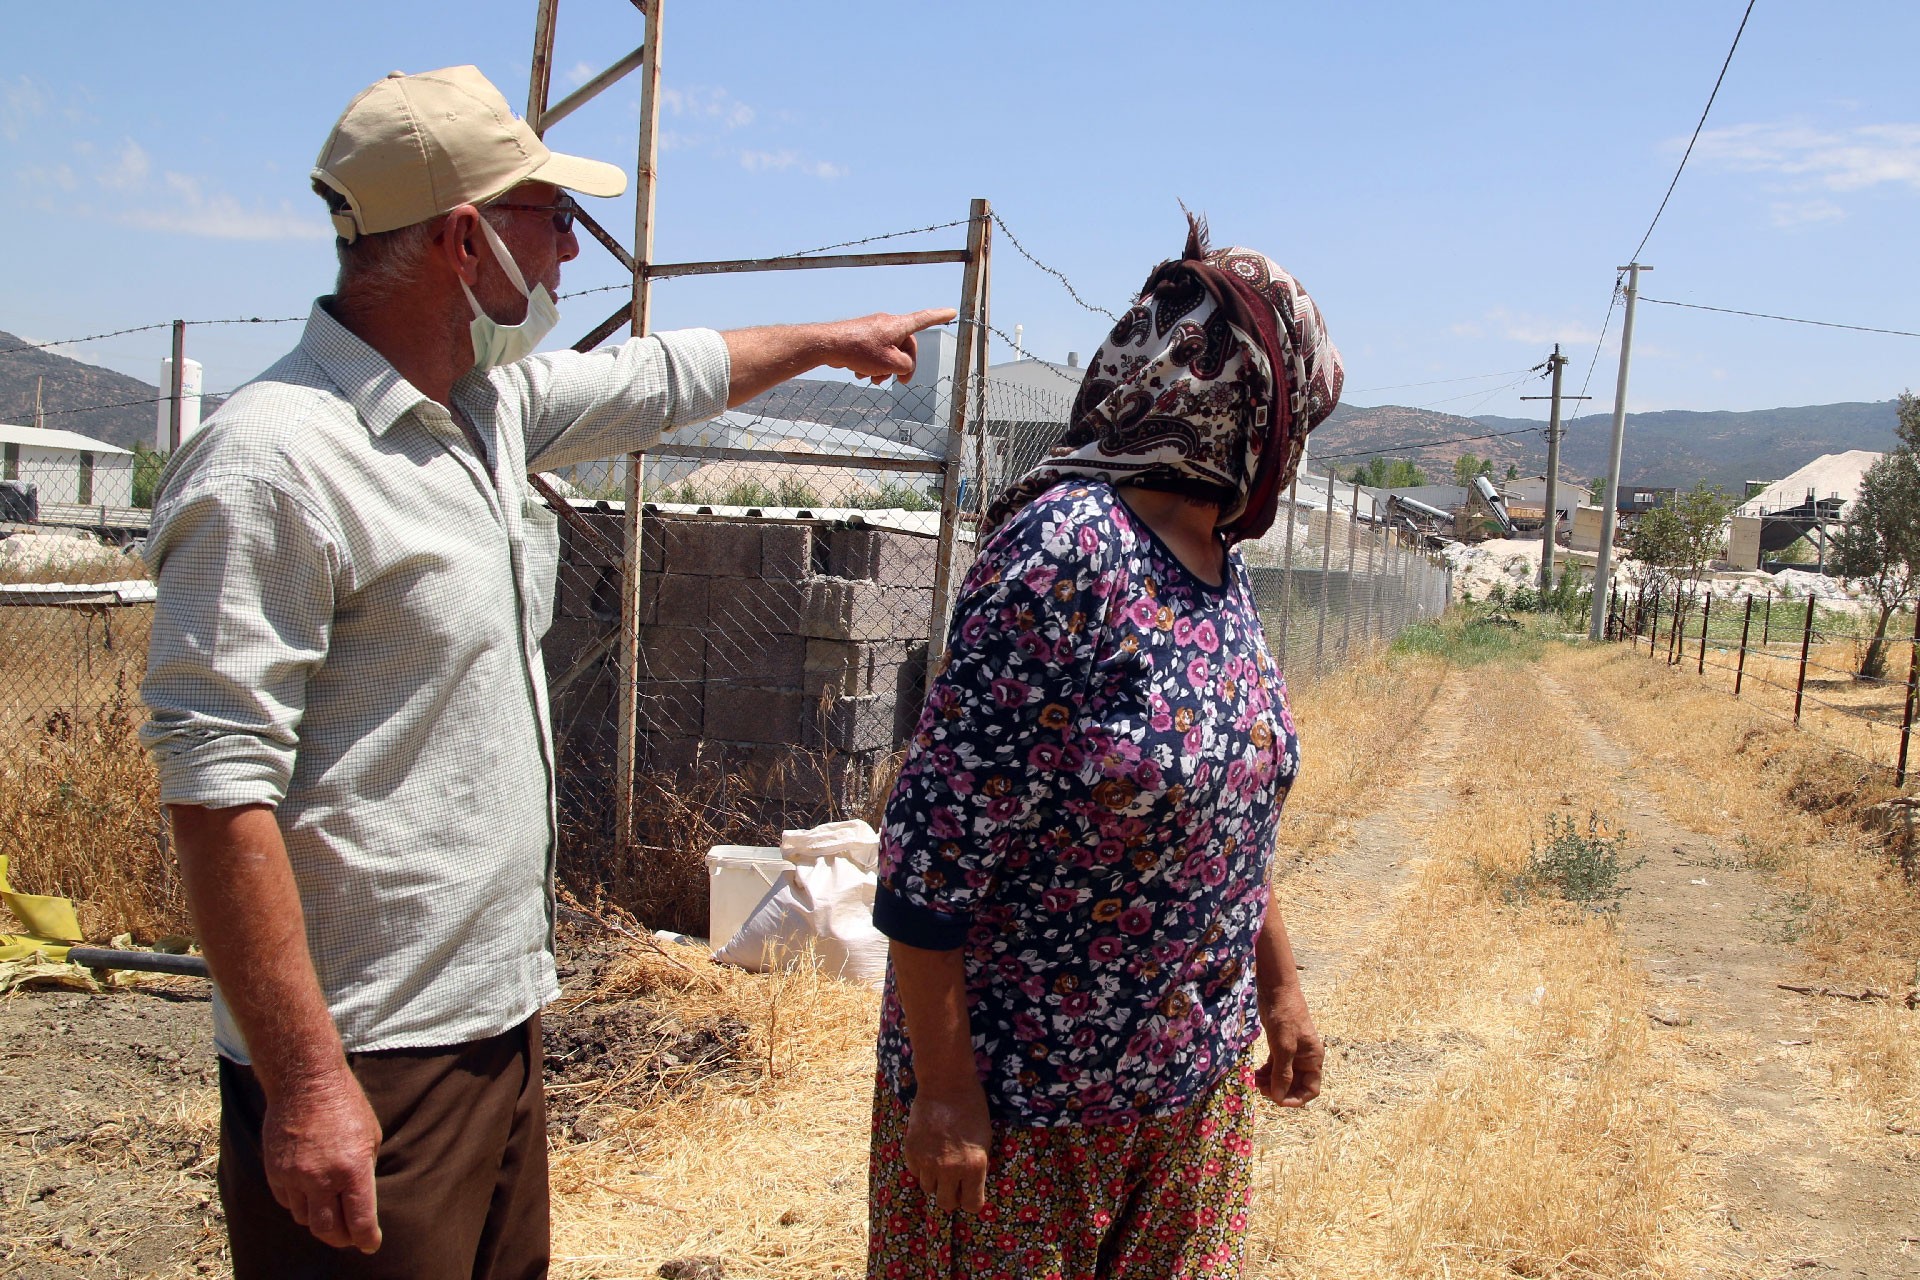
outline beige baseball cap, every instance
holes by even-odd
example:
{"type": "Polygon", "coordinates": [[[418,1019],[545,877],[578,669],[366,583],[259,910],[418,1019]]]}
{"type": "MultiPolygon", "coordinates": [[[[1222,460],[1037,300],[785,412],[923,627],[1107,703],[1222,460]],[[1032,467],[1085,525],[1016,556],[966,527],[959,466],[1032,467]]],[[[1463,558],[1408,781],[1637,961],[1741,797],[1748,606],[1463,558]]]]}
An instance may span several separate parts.
{"type": "Polygon", "coordinates": [[[339,235],[347,240],[413,225],[467,203],[480,203],[498,196],[523,181],[536,180],[588,195],[610,197],[623,193],[627,177],[617,165],[553,152],[514,114],[497,88],[474,66],[464,65],[411,75],[395,71],[360,93],[340,117],[321,152],[311,176],[343,196],[348,208],[331,216],[339,235]]]}

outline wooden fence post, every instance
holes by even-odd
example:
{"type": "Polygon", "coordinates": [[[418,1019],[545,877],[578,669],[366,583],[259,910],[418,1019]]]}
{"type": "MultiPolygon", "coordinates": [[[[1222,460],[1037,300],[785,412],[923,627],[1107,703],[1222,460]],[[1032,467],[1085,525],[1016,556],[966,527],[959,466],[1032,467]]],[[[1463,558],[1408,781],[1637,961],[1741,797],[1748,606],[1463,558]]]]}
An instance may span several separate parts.
{"type": "Polygon", "coordinates": [[[1697,674],[1704,675],[1705,656],[1707,645],[1712,595],[1709,588],[1703,599],[1703,607],[1702,632],[1698,660],[1697,674]]]}
{"type": "Polygon", "coordinates": [[[1800,658],[1793,717],[1794,723],[1798,726],[1801,716],[1803,696],[1814,618],[1814,602],[1810,596],[1805,603],[1806,614],[1800,658]]]}
{"type": "Polygon", "coordinates": [[[1763,648],[1770,644],[1770,618],[1772,597],[1771,593],[1764,601],[1763,623],[1763,648]]]}
{"type": "Polygon", "coordinates": [[[1916,694],[1920,692],[1920,605],[1917,604],[1913,637],[1910,643],[1910,660],[1895,786],[1905,787],[1911,735],[1916,711],[1916,694]]]}
{"type": "Polygon", "coordinates": [[[1750,591],[1747,596],[1741,639],[1739,657],[1737,661],[1736,672],[1733,694],[1737,699],[1741,690],[1744,673],[1744,665],[1747,652],[1753,602],[1753,596],[1750,591]]]}

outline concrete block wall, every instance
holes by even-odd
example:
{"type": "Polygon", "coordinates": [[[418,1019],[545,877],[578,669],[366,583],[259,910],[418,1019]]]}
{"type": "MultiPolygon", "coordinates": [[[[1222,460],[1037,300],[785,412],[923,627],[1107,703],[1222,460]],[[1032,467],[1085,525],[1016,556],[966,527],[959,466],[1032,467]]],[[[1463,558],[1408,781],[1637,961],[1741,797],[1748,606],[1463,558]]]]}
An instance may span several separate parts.
{"type": "MultiPolygon", "coordinates": [[[[931,537],[832,521],[659,515],[644,521],[638,767],[678,775],[712,768],[739,775],[764,799],[770,820],[804,822],[831,807],[862,804],[874,765],[909,738],[921,707],[937,540],[931,537]]],[[[584,513],[606,539],[602,547],[564,523],[555,621],[545,646],[550,681],[562,678],[616,622],[620,592],[621,515],[611,511],[584,513]]],[[[600,774],[602,791],[615,755],[617,646],[592,675],[555,699],[556,727],[575,746],[562,770],[600,774]]],[[[562,784],[563,794],[591,795],[593,779],[584,776],[562,784]]]]}

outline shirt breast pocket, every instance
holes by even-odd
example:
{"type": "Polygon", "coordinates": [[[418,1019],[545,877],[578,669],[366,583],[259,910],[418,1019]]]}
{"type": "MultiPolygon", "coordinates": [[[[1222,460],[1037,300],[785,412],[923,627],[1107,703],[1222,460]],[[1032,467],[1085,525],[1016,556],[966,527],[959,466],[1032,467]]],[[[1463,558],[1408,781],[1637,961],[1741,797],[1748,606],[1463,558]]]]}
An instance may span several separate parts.
{"type": "Polygon", "coordinates": [[[559,563],[560,541],[559,517],[541,501],[530,497],[523,504],[522,513],[528,618],[536,640],[544,637],[552,621],[559,563]]]}

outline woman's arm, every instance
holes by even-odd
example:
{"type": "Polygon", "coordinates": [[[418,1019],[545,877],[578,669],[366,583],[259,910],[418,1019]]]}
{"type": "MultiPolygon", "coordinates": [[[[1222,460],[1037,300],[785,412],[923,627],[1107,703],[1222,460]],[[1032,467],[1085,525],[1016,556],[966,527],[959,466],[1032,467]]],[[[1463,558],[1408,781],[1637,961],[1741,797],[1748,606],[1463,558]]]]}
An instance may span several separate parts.
{"type": "Polygon", "coordinates": [[[968,1013],[963,954],[960,950],[930,951],[893,940],[889,946],[896,988],[905,1019],[917,1089],[910,1107],[905,1157],[907,1167],[942,1210],[978,1213],[983,1206],[991,1128],[987,1098],[976,1071],[968,1013]]]}
{"type": "Polygon", "coordinates": [[[1256,1082],[1263,1093],[1281,1106],[1303,1107],[1320,1093],[1324,1046],[1313,1024],[1299,980],[1286,928],[1277,905],[1270,900],[1256,944],[1256,980],[1260,1015],[1269,1044],[1269,1060],[1257,1069],[1256,1082]]]}

